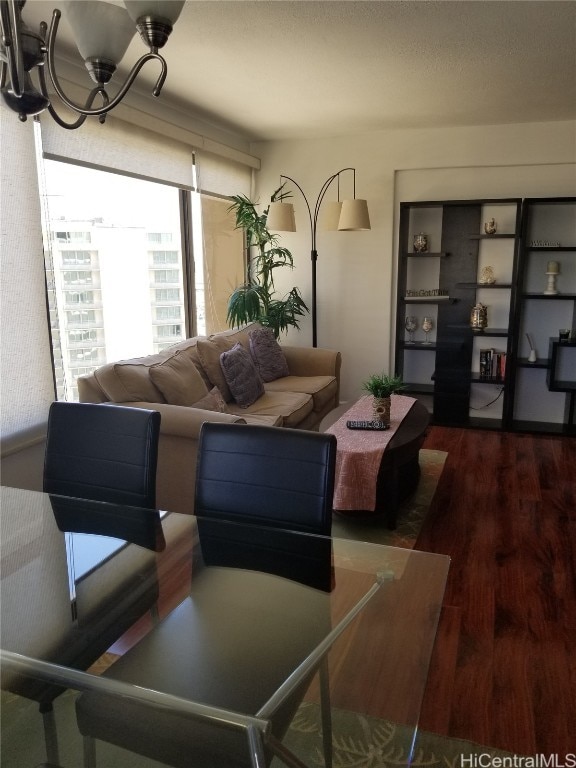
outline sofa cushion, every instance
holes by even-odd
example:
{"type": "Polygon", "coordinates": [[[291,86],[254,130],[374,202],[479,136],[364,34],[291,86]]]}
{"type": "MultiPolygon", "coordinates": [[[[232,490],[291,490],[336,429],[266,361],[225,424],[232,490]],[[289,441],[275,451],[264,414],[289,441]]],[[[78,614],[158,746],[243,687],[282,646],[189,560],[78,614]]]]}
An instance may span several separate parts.
{"type": "Polygon", "coordinates": [[[164,361],[150,367],[149,374],[152,381],[162,393],[167,402],[174,405],[191,406],[209,393],[204,381],[189,355],[179,349],[170,357],[164,361]]]}
{"type": "Polygon", "coordinates": [[[110,401],[115,402],[140,402],[138,401],[164,403],[165,399],[160,391],[150,379],[149,370],[151,366],[162,361],[161,357],[157,355],[151,355],[140,358],[136,358],[126,361],[122,361],[104,366],[95,372],[96,379],[110,401]]]}
{"type": "Polygon", "coordinates": [[[300,424],[313,409],[312,397],[308,394],[289,392],[274,392],[266,391],[263,395],[250,406],[243,408],[234,403],[229,403],[228,408],[230,413],[246,417],[252,414],[257,414],[265,416],[282,416],[281,426],[297,428],[300,424]]]}
{"type": "Polygon", "coordinates": [[[198,352],[197,343],[200,337],[194,337],[177,343],[161,351],[159,354],[163,359],[167,359],[177,353],[188,356],[197,368],[205,383],[208,391],[213,386],[205,372],[198,352]]]}
{"type": "Polygon", "coordinates": [[[207,394],[198,401],[193,403],[192,407],[216,412],[229,413],[227,405],[218,388],[214,386],[207,394]]]}
{"type": "Polygon", "coordinates": [[[265,388],[267,392],[288,392],[305,393],[311,395],[313,400],[313,408],[315,412],[322,413],[329,404],[334,402],[337,392],[338,385],[335,377],[329,376],[286,376],[265,384],[265,388]]]}
{"type": "Polygon", "coordinates": [[[245,408],[251,405],[264,394],[264,384],[249,353],[240,343],[236,343],[232,349],[221,354],[220,363],[224,376],[234,400],[240,406],[245,408]]]}
{"type": "Polygon", "coordinates": [[[289,375],[288,365],[283,351],[270,328],[262,328],[251,331],[249,335],[250,352],[255,362],[256,367],[261,377],[264,382],[269,382],[281,377],[289,375]]]}

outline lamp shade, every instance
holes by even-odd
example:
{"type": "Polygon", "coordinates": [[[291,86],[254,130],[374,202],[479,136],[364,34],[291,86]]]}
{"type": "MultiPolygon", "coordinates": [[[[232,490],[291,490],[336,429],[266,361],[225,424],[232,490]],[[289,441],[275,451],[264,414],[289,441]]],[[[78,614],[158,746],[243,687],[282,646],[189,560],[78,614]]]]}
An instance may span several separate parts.
{"type": "Polygon", "coordinates": [[[266,222],[268,230],[279,231],[292,232],[296,231],[296,227],[294,209],[292,203],[272,202],[270,204],[266,222]]]}
{"type": "Polygon", "coordinates": [[[343,200],[338,229],[340,231],[346,231],[369,230],[371,229],[369,214],[366,200],[362,199],[343,200]]]}
{"type": "Polygon", "coordinates": [[[104,59],[117,65],[122,59],[136,31],[133,23],[125,8],[109,3],[92,0],[70,0],[65,5],[67,19],[71,27],[79,52],[84,60],[93,59],[104,59]]]}
{"type": "Polygon", "coordinates": [[[323,230],[334,231],[338,229],[342,207],[342,202],[338,201],[330,201],[325,204],[323,211],[321,222],[323,230]]]}
{"type": "Polygon", "coordinates": [[[162,19],[169,21],[173,27],[181,12],[184,5],[184,0],[125,0],[125,6],[130,16],[135,24],[141,17],[150,17],[162,19]]]}

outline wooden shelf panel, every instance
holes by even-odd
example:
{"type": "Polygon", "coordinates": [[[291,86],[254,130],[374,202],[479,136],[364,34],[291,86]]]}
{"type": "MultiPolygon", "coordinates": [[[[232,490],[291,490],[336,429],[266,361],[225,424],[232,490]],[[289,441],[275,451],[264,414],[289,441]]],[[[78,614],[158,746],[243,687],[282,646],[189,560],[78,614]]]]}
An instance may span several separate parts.
{"type": "Polygon", "coordinates": [[[400,299],[405,302],[403,303],[410,304],[424,304],[428,303],[430,304],[453,303],[458,300],[452,298],[448,296],[405,296],[400,299]]]}
{"type": "Polygon", "coordinates": [[[537,358],[536,362],[531,362],[526,358],[519,358],[517,362],[517,366],[523,368],[546,369],[549,367],[550,362],[548,358],[537,358]]]}
{"type": "Polygon", "coordinates": [[[505,382],[503,378],[499,377],[481,377],[477,374],[473,374],[471,378],[471,383],[478,384],[491,384],[504,386],[505,382]]]}
{"type": "Polygon", "coordinates": [[[567,300],[572,301],[576,300],[576,294],[572,293],[560,293],[549,295],[542,293],[525,293],[521,295],[523,299],[552,301],[559,300],[567,300]]]}
{"type": "Polygon", "coordinates": [[[568,380],[555,380],[554,385],[549,387],[550,391],[557,392],[576,392],[576,382],[568,380]]]}
{"type": "Polygon", "coordinates": [[[508,239],[516,239],[516,233],[495,233],[490,235],[488,234],[473,234],[469,236],[471,240],[485,240],[508,239]]]}
{"type": "Polygon", "coordinates": [[[507,337],[510,333],[508,329],[494,328],[487,327],[481,331],[473,331],[469,325],[448,325],[447,327],[451,329],[464,331],[466,330],[475,337],[481,338],[482,337],[507,337]]]}
{"type": "Polygon", "coordinates": [[[467,287],[471,287],[479,289],[511,289],[513,284],[495,283],[488,283],[466,282],[457,283],[457,286],[467,287]]]}
{"type": "Polygon", "coordinates": [[[437,347],[436,346],[436,342],[432,342],[428,343],[421,341],[416,341],[412,343],[405,341],[398,342],[400,347],[408,351],[412,350],[415,351],[435,351],[437,347]]]}
{"type": "Polygon", "coordinates": [[[450,255],[446,252],[420,252],[406,251],[401,254],[405,258],[411,257],[422,258],[444,258],[450,255]]]}
{"type": "Polygon", "coordinates": [[[473,427],[479,429],[498,430],[502,430],[502,420],[493,418],[471,417],[470,418],[467,426],[473,427]]]}
{"type": "Polygon", "coordinates": [[[564,245],[556,246],[535,246],[527,245],[525,248],[526,251],[548,253],[566,251],[571,252],[576,251],[576,246],[562,246],[564,245]]]}

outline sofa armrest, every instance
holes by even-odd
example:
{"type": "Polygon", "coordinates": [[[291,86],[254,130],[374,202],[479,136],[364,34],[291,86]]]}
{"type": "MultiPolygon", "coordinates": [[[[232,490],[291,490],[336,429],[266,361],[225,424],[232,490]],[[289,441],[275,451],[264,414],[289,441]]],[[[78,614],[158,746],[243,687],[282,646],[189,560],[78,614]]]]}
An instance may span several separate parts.
{"type": "Polygon", "coordinates": [[[98,382],[93,372],[88,374],[84,374],[77,377],[77,383],[79,398],[79,402],[94,403],[96,404],[108,402],[110,400],[98,382]]]}
{"type": "Polygon", "coordinates": [[[341,354],[337,351],[323,348],[282,346],[288,365],[290,375],[299,376],[334,376],[339,381],[340,377],[341,359],[341,354]]]}
{"type": "Polygon", "coordinates": [[[201,427],[204,422],[246,423],[242,417],[237,415],[212,411],[191,407],[161,403],[139,402],[126,402],[115,404],[125,406],[143,408],[158,411],[161,415],[160,435],[170,435],[198,440],[201,427]]]}

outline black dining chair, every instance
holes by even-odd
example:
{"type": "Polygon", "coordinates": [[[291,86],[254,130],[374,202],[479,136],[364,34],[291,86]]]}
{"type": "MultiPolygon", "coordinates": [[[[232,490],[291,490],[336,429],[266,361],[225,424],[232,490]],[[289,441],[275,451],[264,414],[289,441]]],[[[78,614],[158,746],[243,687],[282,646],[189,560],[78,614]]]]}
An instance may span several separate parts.
{"type": "MultiPolygon", "coordinates": [[[[156,411],[124,406],[56,401],[50,405],[44,465],[43,492],[56,495],[151,509],[156,507],[156,472],[161,415],[156,411]]],[[[59,751],[50,690],[43,692],[40,708],[43,718],[48,761],[58,764],[59,751]]],[[[85,663],[93,663],[106,649],[94,642],[92,658],[85,663]]],[[[151,615],[156,619],[156,605],[151,605],[151,615]]]]}
{"type": "Polygon", "coordinates": [[[331,532],[336,453],[336,439],[333,435],[301,430],[243,424],[204,423],[201,429],[197,465],[195,499],[195,514],[199,517],[207,517],[286,528],[303,532],[329,536],[331,532]]]}
{"type": "MultiPolygon", "coordinates": [[[[201,428],[198,454],[195,500],[200,549],[206,568],[192,584],[190,597],[111,667],[104,676],[154,689],[159,684],[182,697],[191,685],[190,696],[202,695],[203,685],[217,704],[241,711],[258,700],[257,688],[265,689],[268,677],[274,679],[274,664],[259,662],[277,654],[278,663],[283,663],[282,653],[308,653],[305,637],[298,622],[294,600],[302,597],[301,616],[312,616],[317,643],[331,631],[330,604],[327,593],[333,588],[330,540],[337,440],[333,435],[271,427],[206,422],[201,428]],[[273,575],[265,583],[270,595],[257,636],[247,627],[254,602],[267,599],[249,574],[256,570],[273,575]],[[210,655],[220,671],[205,682],[206,672],[201,669],[208,627],[212,635],[210,655]],[[206,595],[225,594],[226,616],[216,600],[204,599],[205,583],[220,586],[206,595]],[[232,614],[237,631],[233,637],[226,630],[232,614]],[[313,589],[303,592],[289,585],[297,582],[313,589]],[[310,537],[295,537],[290,531],[310,533],[310,537]],[[242,670],[235,667],[238,656],[243,660],[242,670]],[[278,647],[266,645],[272,636],[278,647]]],[[[208,723],[186,721],[185,717],[147,709],[144,705],[112,700],[108,696],[89,691],[81,695],[76,704],[78,726],[85,739],[85,767],[96,766],[95,740],[103,740],[179,768],[214,765],[249,766],[250,760],[241,748],[238,734],[228,733],[208,723]]],[[[281,739],[310,681],[310,676],[271,714],[274,738],[281,739]]],[[[331,766],[331,724],[327,660],[319,661],[325,766],[331,766]]]]}
{"type": "Polygon", "coordinates": [[[50,408],[45,456],[43,489],[48,493],[139,507],[152,508],[156,507],[156,474],[161,414],[155,411],[125,406],[68,402],[53,402],[50,408]]]}

